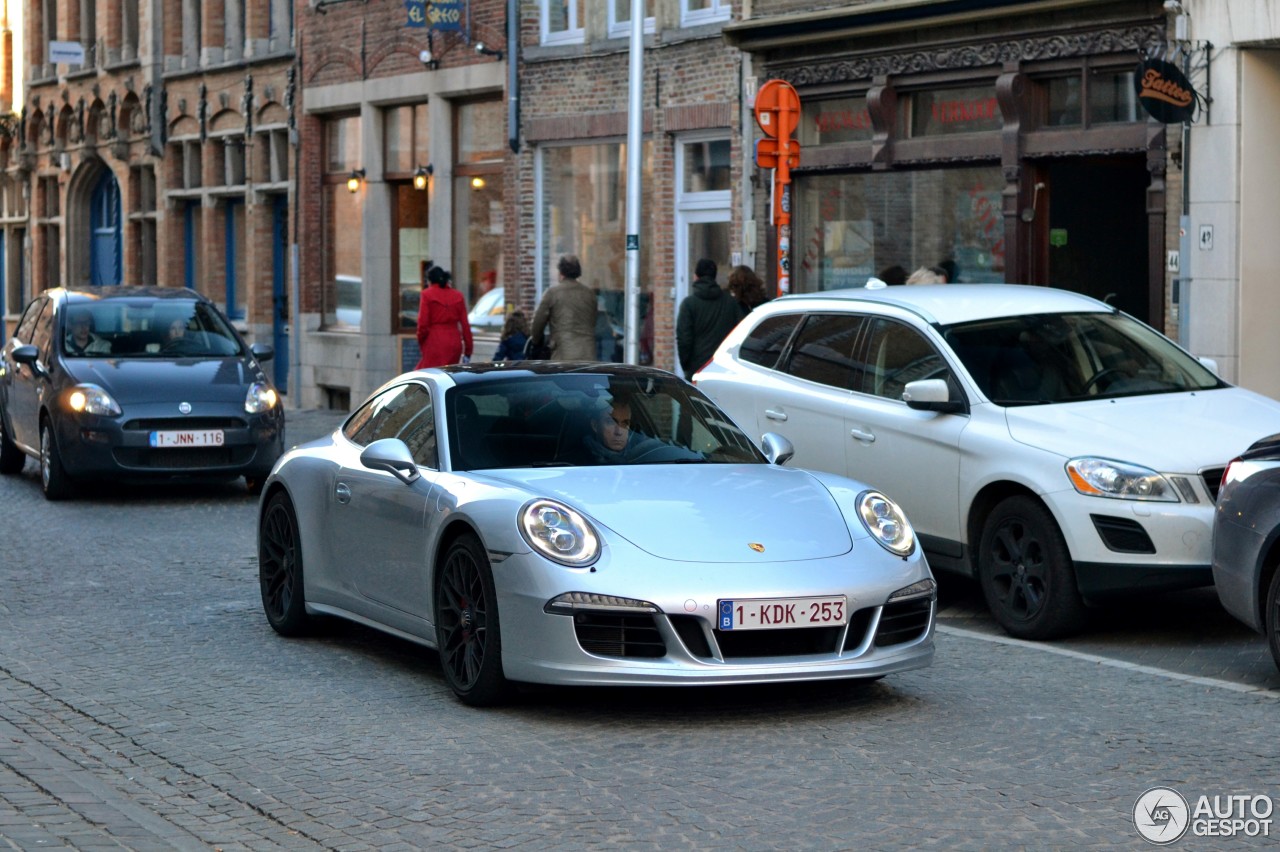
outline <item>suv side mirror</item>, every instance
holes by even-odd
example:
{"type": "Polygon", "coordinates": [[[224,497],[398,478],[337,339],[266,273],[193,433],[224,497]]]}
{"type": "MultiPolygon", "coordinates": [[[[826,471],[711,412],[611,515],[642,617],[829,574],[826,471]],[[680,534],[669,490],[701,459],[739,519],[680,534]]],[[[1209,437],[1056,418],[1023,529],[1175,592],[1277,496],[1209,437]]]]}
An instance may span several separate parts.
{"type": "Polygon", "coordinates": [[[963,401],[951,399],[950,390],[947,381],[940,379],[925,379],[907,383],[902,394],[902,399],[911,409],[948,413],[962,413],[965,408],[963,401]]]}
{"type": "Polygon", "coordinates": [[[782,466],[794,456],[794,446],[789,439],[776,433],[769,432],[764,434],[761,439],[763,451],[771,464],[782,466]]]}

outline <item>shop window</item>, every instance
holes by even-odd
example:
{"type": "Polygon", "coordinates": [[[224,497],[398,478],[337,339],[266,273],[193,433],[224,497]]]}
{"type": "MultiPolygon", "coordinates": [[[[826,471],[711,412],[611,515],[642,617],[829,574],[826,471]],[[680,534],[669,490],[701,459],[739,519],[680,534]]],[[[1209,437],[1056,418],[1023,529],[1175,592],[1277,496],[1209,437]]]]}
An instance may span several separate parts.
{"type": "Polygon", "coordinates": [[[354,115],[330,119],[325,124],[325,171],[322,196],[324,223],[324,281],[322,293],[323,323],[326,328],[346,330],[360,328],[362,320],[363,290],[363,215],[365,185],[359,181],[355,193],[348,189],[347,180],[353,171],[360,168],[360,116],[354,115]]]}
{"type": "Polygon", "coordinates": [[[905,96],[907,107],[900,111],[900,132],[903,137],[922,137],[945,136],[1002,129],[1003,122],[994,87],[968,87],[942,90],[915,92],[905,96]]]}
{"type": "Polygon", "coordinates": [[[244,199],[239,197],[230,197],[224,200],[224,285],[225,295],[224,308],[229,318],[242,320],[246,315],[248,282],[245,210],[244,199]]]}
{"type": "Polygon", "coordinates": [[[505,105],[502,100],[491,99],[460,103],[455,113],[456,148],[457,152],[453,192],[455,232],[453,282],[463,293],[468,305],[473,305],[484,294],[503,284],[503,238],[505,227],[503,163],[506,154],[505,105]]]}
{"type": "MultiPolygon", "coordinates": [[[[631,0],[609,0],[608,34],[610,38],[629,37],[631,26],[631,0]]],[[[643,7],[645,16],[642,25],[644,33],[651,34],[655,32],[655,20],[652,14],[653,8],[653,0],[644,0],[643,7]]]]}
{"type": "Polygon", "coordinates": [[[1045,124],[1050,127],[1065,126],[1079,126],[1083,120],[1081,89],[1081,79],[1078,74],[1068,77],[1053,78],[1045,82],[1048,104],[1048,111],[1045,124]]]}
{"type": "Polygon", "coordinates": [[[584,39],[584,0],[540,0],[541,38],[543,44],[557,44],[582,43],[584,39]]]}
{"type": "Polygon", "coordinates": [[[865,97],[852,97],[820,100],[807,100],[802,104],[800,124],[797,130],[797,137],[802,145],[817,145],[869,141],[872,137],[872,126],[865,97]]]}
{"type": "Polygon", "coordinates": [[[950,261],[956,265],[955,282],[975,283],[1004,281],[1005,268],[1004,221],[1001,211],[1001,192],[1005,183],[999,166],[797,177],[793,245],[794,291],[811,292],[860,286],[879,271],[895,265],[909,270],[950,261]]]}
{"type": "Polygon", "coordinates": [[[731,16],[731,0],[680,0],[681,25],[685,27],[728,20],[731,16]]]}
{"type": "MultiPolygon", "coordinates": [[[[601,219],[598,212],[626,201],[626,143],[606,142],[587,145],[542,147],[538,152],[538,186],[537,211],[539,255],[538,281],[540,291],[558,281],[557,263],[563,255],[576,255],[582,264],[582,282],[597,289],[612,322],[621,330],[625,321],[624,294],[626,270],[625,239],[625,207],[616,207],[622,212],[614,219],[601,219]]],[[[653,268],[652,233],[641,234],[639,283],[641,290],[639,315],[641,323],[647,311],[654,282],[660,277],[670,285],[670,272],[659,276],[653,268]]],[[[652,143],[644,142],[641,157],[641,207],[653,211],[653,164],[652,143]]]]}
{"type": "Polygon", "coordinates": [[[388,108],[383,112],[384,146],[384,172],[390,175],[410,176],[418,167],[427,165],[429,160],[428,113],[427,103],[388,108]]]}
{"type": "Polygon", "coordinates": [[[392,305],[398,305],[398,315],[394,322],[394,330],[400,333],[415,331],[425,270],[424,263],[429,259],[428,196],[425,191],[417,190],[409,179],[392,183],[392,224],[396,244],[395,253],[398,259],[398,273],[393,282],[392,305]]]}
{"type": "Polygon", "coordinates": [[[685,192],[731,191],[730,143],[728,139],[715,139],[717,140],[692,141],[684,143],[682,189],[685,192]]]}
{"type": "Polygon", "coordinates": [[[1089,125],[1130,122],[1137,121],[1139,109],[1134,84],[1134,75],[1132,71],[1118,72],[1093,73],[1089,82],[1089,125]]]}

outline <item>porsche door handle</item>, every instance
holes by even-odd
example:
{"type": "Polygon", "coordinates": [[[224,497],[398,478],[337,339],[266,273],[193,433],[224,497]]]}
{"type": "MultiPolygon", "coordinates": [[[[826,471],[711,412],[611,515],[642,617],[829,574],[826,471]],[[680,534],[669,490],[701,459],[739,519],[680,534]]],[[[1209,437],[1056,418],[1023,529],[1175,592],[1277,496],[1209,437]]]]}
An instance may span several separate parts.
{"type": "Polygon", "coordinates": [[[776,409],[766,409],[764,412],[766,418],[775,421],[784,422],[788,420],[787,414],[783,411],[776,409]]]}
{"type": "Polygon", "coordinates": [[[857,440],[867,443],[873,443],[876,439],[874,434],[870,431],[859,428],[854,428],[850,430],[851,436],[857,440]]]}
{"type": "Polygon", "coordinates": [[[335,496],[338,503],[344,505],[349,503],[351,499],[351,491],[349,486],[344,483],[338,483],[335,488],[335,496]]]}

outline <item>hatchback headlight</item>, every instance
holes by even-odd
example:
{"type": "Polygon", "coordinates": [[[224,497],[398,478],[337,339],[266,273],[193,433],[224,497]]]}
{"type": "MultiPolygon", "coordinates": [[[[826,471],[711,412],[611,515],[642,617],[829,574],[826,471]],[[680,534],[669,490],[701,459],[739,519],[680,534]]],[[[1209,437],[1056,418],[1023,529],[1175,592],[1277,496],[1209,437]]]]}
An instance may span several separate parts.
{"type": "Polygon", "coordinates": [[[1179,498],[1169,482],[1161,475],[1153,470],[1137,465],[1100,458],[1077,458],[1067,462],[1065,469],[1072,484],[1079,493],[1090,496],[1145,501],[1178,502],[1179,498]]]}
{"type": "Polygon", "coordinates": [[[67,405],[77,413],[87,413],[102,416],[119,416],[122,412],[120,405],[103,389],[93,384],[82,384],[74,386],[68,393],[67,398],[67,405]]]}
{"type": "Polygon", "coordinates": [[[519,514],[519,527],[526,541],[537,551],[552,560],[571,567],[583,567],[595,561],[600,553],[600,540],[592,525],[579,513],[555,500],[539,499],[526,504],[519,514]]]}
{"type": "Polygon", "coordinates": [[[264,382],[255,382],[250,386],[246,396],[244,408],[248,414],[260,413],[271,410],[277,403],[278,399],[276,391],[268,384],[264,382]]]}
{"type": "Polygon", "coordinates": [[[886,549],[897,556],[905,557],[911,554],[915,547],[914,531],[900,508],[886,496],[876,491],[864,491],[858,497],[858,514],[869,533],[886,549]]]}

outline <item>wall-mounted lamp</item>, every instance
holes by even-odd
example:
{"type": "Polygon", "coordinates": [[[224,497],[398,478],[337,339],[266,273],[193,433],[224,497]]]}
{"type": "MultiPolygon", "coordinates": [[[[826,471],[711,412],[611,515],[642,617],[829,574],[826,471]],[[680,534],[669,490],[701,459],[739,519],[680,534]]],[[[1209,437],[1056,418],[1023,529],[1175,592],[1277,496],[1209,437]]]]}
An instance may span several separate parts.
{"type": "Polygon", "coordinates": [[[413,178],[413,185],[416,190],[426,190],[429,179],[434,170],[430,163],[425,166],[420,166],[415,170],[413,178]]]}
{"type": "Polygon", "coordinates": [[[474,176],[470,182],[472,188],[476,190],[482,189],[485,187],[486,183],[485,179],[480,176],[474,176]]]}
{"type": "Polygon", "coordinates": [[[361,183],[365,176],[366,170],[362,168],[352,170],[347,180],[347,187],[350,193],[355,193],[359,190],[361,183]]]}
{"type": "Polygon", "coordinates": [[[419,58],[420,60],[428,70],[437,70],[439,67],[439,60],[435,58],[432,51],[428,49],[420,51],[419,58]]]}
{"type": "Polygon", "coordinates": [[[492,49],[485,46],[483,42],[477,42],[476,47],[477,53],[487,56],[493,56],[499,61],[501,61],[504,55],[502,50],[492,49]]]}
{"type": "Polygon", "coordinates": [[[1036,216],[1038,197],[1041,191],[1046,188],[1045,182],[1036,182],[1033,187],[1033,197],[1030,206],[1021,210],[1020,217],[1023,222],[1029,223],[1033,222],[1036,216]]]}

